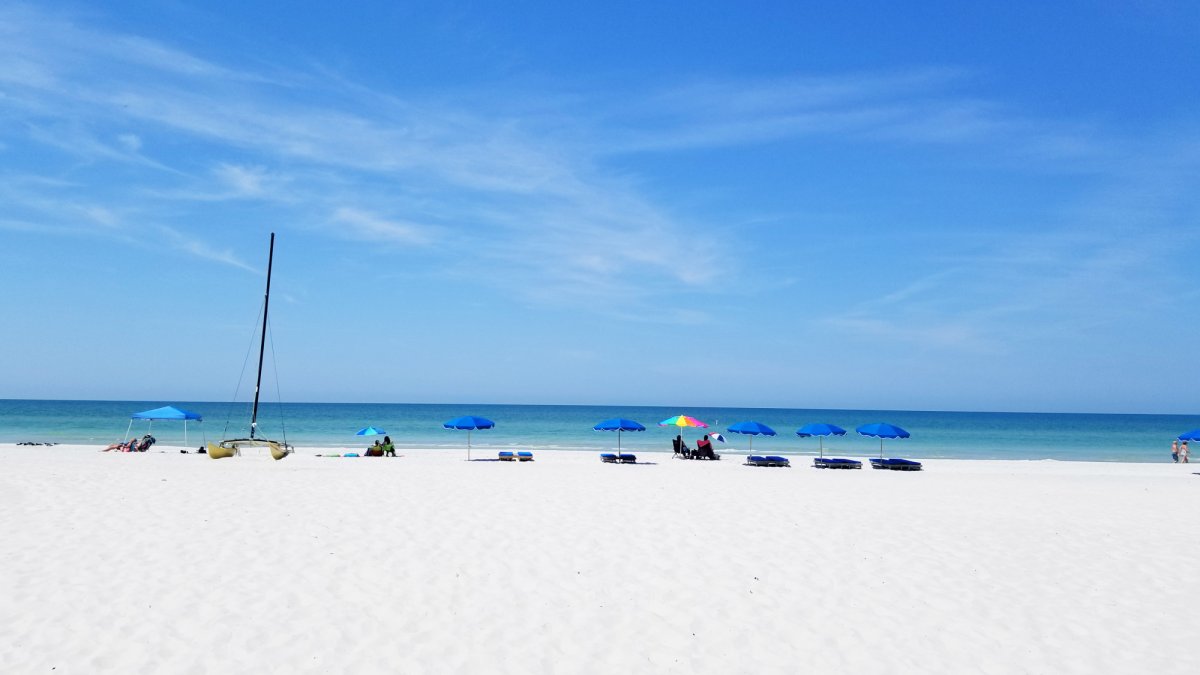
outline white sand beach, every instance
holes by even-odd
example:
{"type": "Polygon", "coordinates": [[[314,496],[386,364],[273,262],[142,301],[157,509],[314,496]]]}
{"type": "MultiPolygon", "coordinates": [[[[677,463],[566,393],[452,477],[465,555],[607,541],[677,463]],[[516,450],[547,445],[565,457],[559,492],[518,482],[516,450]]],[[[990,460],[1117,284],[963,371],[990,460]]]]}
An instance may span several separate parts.
{"type": "Polygon", "coordinates": [[[465,462],[463,452],[405,451],[402,458],[323,458],[308,450],[279,462],[255,456],[215,461],[201,455],[100,453],[90,446],[0,447],[0,673],[362,673],[1193,673],[1200,665],[1192,639],[1200,598],[1194,566],[1200,557],[1199,465],[927,460],[925,472],[819,471],[795,457],[791,469],[745,467],[735,455],[714,464],[643,455],[646,465],[604,465],[591,453],[539,452],[534,463],[465,462]]]}

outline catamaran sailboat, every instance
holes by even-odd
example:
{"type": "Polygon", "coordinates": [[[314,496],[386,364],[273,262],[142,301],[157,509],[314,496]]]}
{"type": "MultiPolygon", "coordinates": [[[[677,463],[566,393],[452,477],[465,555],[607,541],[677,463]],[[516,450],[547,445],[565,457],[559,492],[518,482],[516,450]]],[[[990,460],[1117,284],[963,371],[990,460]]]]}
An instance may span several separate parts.
{"type": "Polygon", "coordinates": [[[214,459],[226,458],[241,454],[240,450],[244,447],[267,447],[275,460],[282,459],[292,452],[293,448],[284,441],[278,441],[257,437],[257,422],[266,337],[273,258],[274,233],[271,233],[268,261],[266,289],[264,300],[260,346],[254,398],[251,416],[248,438],[222,440],[217,444],[207,443],[207,454],[214,459]]]}

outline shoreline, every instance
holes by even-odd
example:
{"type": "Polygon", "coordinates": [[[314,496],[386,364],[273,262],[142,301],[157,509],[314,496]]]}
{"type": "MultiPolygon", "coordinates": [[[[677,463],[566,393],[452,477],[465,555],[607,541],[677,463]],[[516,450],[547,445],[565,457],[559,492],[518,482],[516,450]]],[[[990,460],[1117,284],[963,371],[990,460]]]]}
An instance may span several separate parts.
{"type": "MultiPolygon", "coordinates": [[[[928,457],[899,452],[885,453],[884,457],[901,457],[935,465],[943,463],[1007,463],[1018,464],[1045,463],[1149,466],[1174,465],[1168,455],[1162,460],[1130,461],[1121,459],[1017,458],[928,457]]],[[[472,458],[481,461],[491,461],[499,451],[520,448],[530,448],[537,454],[574,456],[581,455],[597,456],[603,452],[615,452],[615,448],[584,448],[572,449],[534,446],[472,445],[472,458]]],[[[107,445],[88,443],[0,443],[0,452],[12,449],[76,452],[90,451],[100,452],[107,445]]],[[[364,452],[368,445],[308,445],[294,446],[294,456],[280,461],[302,457],[329,457],[329,453],[364,452]]],[[[431,446],[427,444],[404,445],[396,444],[397,452],[420,455],[453,456],[459,452],[465,457],[466,445],[431,446]]],[[[765,451],[757,451],[752,454],[777,454],[793,460],[793,466],[812,467],[806,460],[820,456],[818,452],[773,449],[765,451]]],[[[189,455],[197,454],[198,447],[188,447],[155,443],[146,453],[122,453],[114,451],[106,454],[123,454],[142,455],[168,454],[179,455],[185,449],[189,455]]],[[[625,447],[623,452],[652,457],[656,463],[664,459],[673,459],[671,450],[651,450],[625,447]]],[[[880,455],[866,453],[825,451],[825,457],[843,457],[862,461],[866,467],[867,460],[880,455]]],[[[732,459],[741,464],[750,453],[740,449],[723,449],[721,462],[732,459]]],[[[1196,468],[1200,472],[1200,459],[1196,468]]]]}

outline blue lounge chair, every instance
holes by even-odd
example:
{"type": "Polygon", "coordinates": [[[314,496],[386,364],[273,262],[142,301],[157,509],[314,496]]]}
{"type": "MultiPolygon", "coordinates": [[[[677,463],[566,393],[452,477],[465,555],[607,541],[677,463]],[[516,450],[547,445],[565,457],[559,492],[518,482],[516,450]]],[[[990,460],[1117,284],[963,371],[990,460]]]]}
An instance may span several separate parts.
{"type": "Polygon", "coordinates": [[[607,463],[616,463],[619,461],[617,455],[613,453],[602,453],[600,456],[602,462],[607,463]]]}
{"type": "Polygon", "coordinates": [[[747,457],[746,465],[753,466],[778,467],[790,467],[790,461],[786,458],[778,456],[760,456],[752,455],[747,457]]]}
{"type": "Polygon", "coordinates": [[[861,461],[843,458],[814,458],[813,465],[816,468],[833,469],[861,469],[862,465],[861,461]]]}
{"type": "Polygon", "coordinates": [[[637,459],[635,455],[624,453],[619,455],[614,453],[603,453],[600,455],[602,462],[608,463],[636,463],[637,459]]]}
{"type": "Polygon", "coordinates": [[[637,463],[637,457],[632,454],[623,453],[618,455],[618,461],[622,463],[637,463]]]}
{"type": "Polygon", "coordinates": [[[922,464],[916,461],[896,458],[873,458],[869,460],[873,469],[880,469],[900,471],[918,471],[922,470],[922,464]]]}
{"type": "Polygon", "coordinates": [[[498,459],[501,461],[516,461],[516,455],[511,451],[500,451],[498,454],[498,459]]]}
{"type": "Polygon", "coordinates": [[[528,451],[519,451],[517,454],[517,459],[521,462],[532,461],[534,460],[533,453],[528,451]]]}

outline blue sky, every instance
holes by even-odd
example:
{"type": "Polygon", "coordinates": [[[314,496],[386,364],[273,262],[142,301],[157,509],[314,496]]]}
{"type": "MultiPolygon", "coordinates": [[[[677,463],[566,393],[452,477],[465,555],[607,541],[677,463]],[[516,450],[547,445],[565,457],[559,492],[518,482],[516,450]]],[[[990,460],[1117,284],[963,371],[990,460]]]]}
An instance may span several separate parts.
{"type": "Polygon", "coordinates": [[[540,403],[1187,413],[1200,409],[1194,312],[1200,293],[1193,255],[1200,239],[1199,5],[1184,2],[940,3],[779,2],[414,3],[157,2],[0,4],[0,307],[8,321],[0,367],[0,397],[226,401],[234,392],[260,307],[268,232],[278,232],[271,324],[280,393],[285,400],[540,403]]]}

